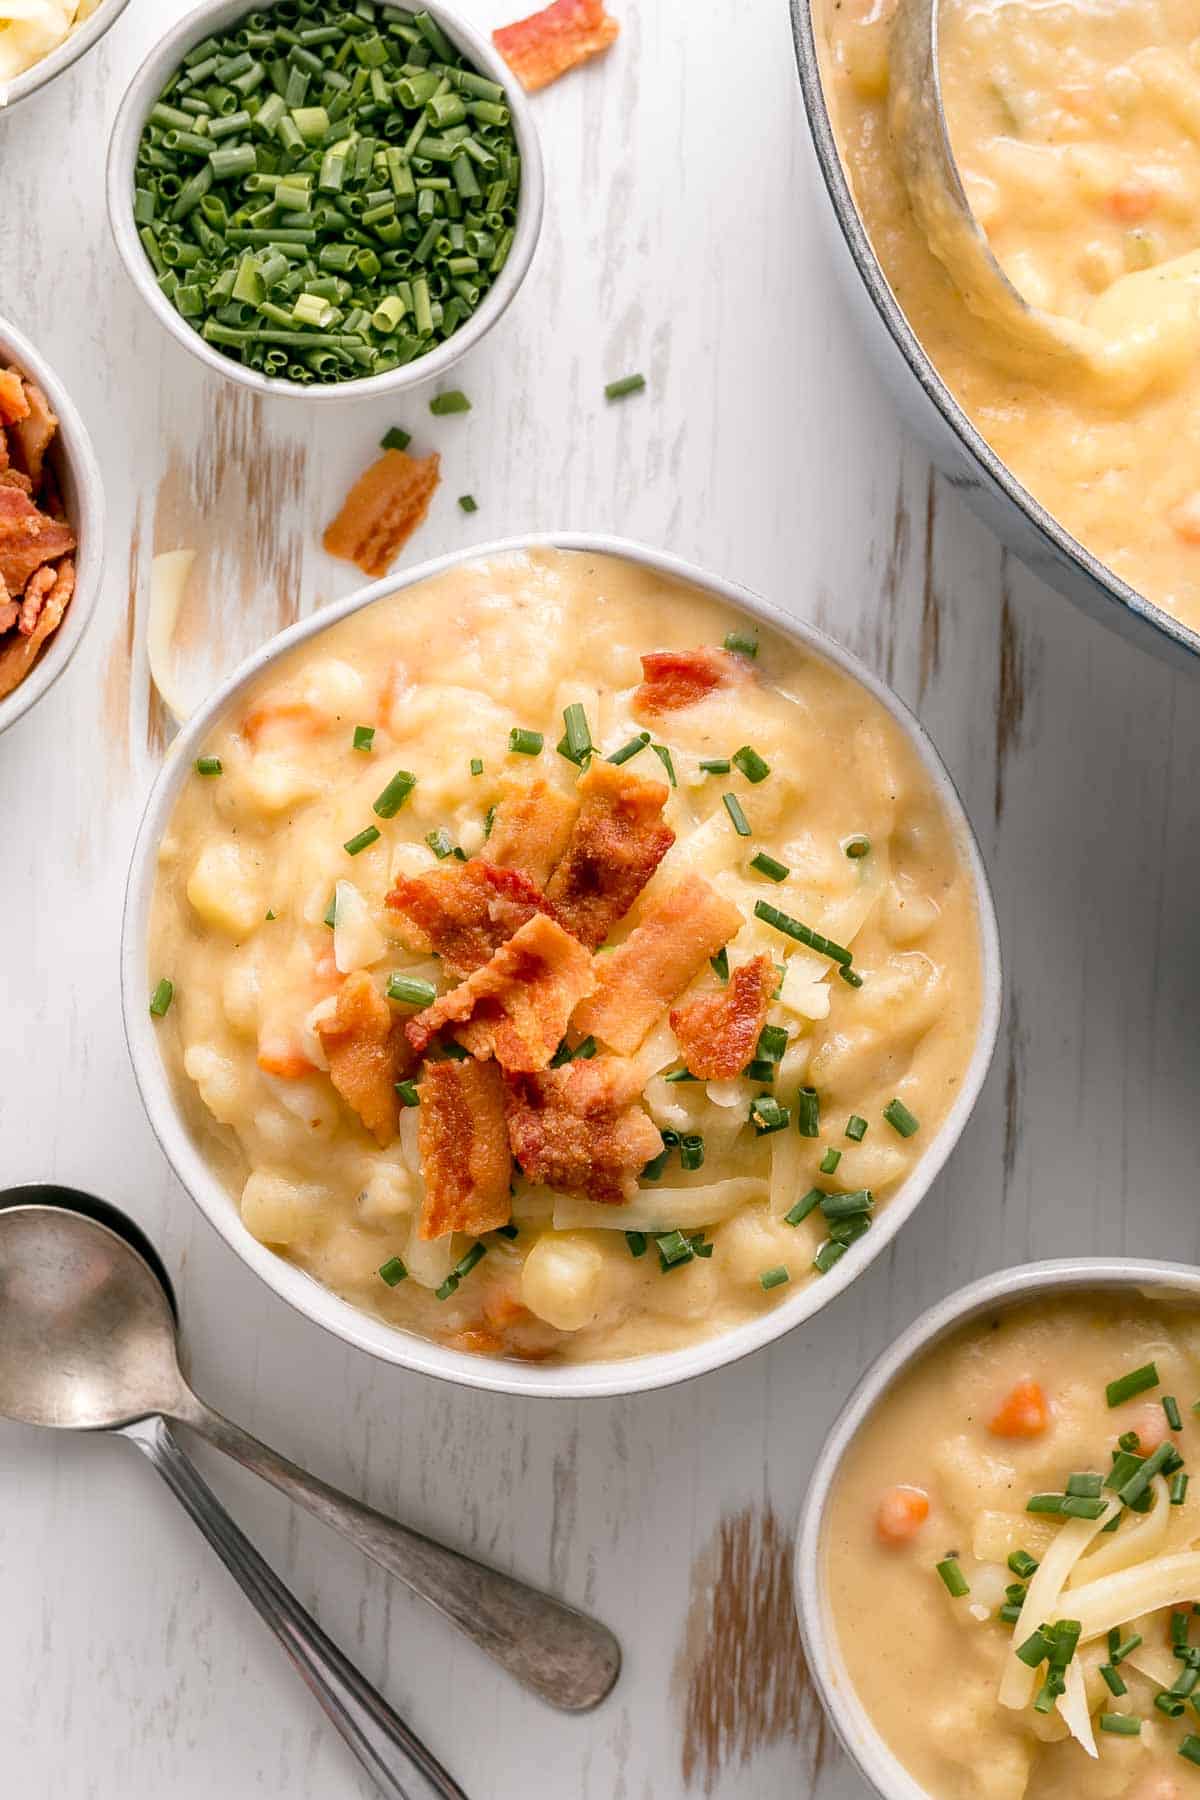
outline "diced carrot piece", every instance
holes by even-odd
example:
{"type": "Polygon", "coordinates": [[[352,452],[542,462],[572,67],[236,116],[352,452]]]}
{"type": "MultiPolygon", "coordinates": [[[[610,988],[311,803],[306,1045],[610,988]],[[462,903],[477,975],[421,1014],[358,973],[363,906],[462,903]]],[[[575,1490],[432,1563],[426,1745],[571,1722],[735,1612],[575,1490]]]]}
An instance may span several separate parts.
{"type": "Polygon", "coordinates": [[[1168,520],[1176,534],[1186,543],[1192,545],[1200,545],[1200,489],[1182,499],[1168,514],[1168,520]]]}
{"type": "Polygon", "coordinates": [[[989,1423],[988,1429],[993,1435],[1010,1438],[1031,1438],[1039,1436],[1048,1426],[1050,1419],[1050,1408],[1043,1389],[1037,1381],[1026,1379],[1017,1383],[1007,1395],[989,1423]]]}
{"type": "Polygon", "coordinates": [[[1112,216],[1122,223],[1134,224],[1144,221],[1155,209],[1158,198],[1156,189],[1148,181],[1132,178],[1115,187],[1106,198],[1105,205],[1112,216]]]}
{"type": "Polygon", "coordinates": [[[315,1066],[303,1051],[298,1040],[278,1034],[260,1036],[257,1059],[258,1067],[264,1072],[283,1079],[294,1080],[302,1079],[315,1072],[315,1066]]]}
{"type": "Polygon", "coordinates": [[[877,1538],[883,1543],[893,1547],[910,1542],[915,1536],[928,1517],[930,1509],[928,1495],[921,1489],[906,1485],[899,1485],[887,1490],[882,1496],[876,1514],[875,1526],[877,1538]]]}
{"type": "Polygon", "coordinates": [[[526,90],[534,93],[577,65],[601,53],[614,42],[620,30],[617,21],[605,13],[603,0],[557,0],[537,13],[493,32],[493,41],[526,90]]]}

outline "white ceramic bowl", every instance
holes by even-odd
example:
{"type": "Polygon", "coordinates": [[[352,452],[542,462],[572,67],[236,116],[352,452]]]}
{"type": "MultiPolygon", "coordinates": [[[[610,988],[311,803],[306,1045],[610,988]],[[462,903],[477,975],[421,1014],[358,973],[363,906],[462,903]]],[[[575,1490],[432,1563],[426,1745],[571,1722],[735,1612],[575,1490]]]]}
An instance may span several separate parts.
{"type": "Polygon", "coordinates": [[[810,1481],[798,1528],[794,1564],[795,1599],[809,1670],[823,1706],[851,1762],[881,1800],[936,1800],[902,1765],[875,1728],[854,1687],[837,1642],[824,1577],[823,1537],[830,1495],[848,1447],[871,1414],[916,1359],[972,1319],[1040,1297],[1091,1289],[1136,1289],[1200,1304],[1200,1269],[1174,1263],[1123,1258],[1049,1260],[995,1273],[953,1293],[920,1316],[876,1361],[864,1375],[827,1436],[810,1481]]]}
{"type": "Polygon", "coordinates": [[[0,316],[0,367],[14,366],[41,386],[60,423],[49,456],[69,521],[77,535],[76,588],[60,628],[48,640],[40,656],[22,683],[0,702],[0,734],[22,717],[62,674],[84,635],[99,593],[103,569],[104,535],[104,498],[100,474],[88,433],[58,378],[24,335],[0,316]]]}
{"type": "Polygon", "coordinates": [[[187,349],[214,371],[255,391],[326,403],[399,393],[441,377],[490,330],[511,303],[530,266],[541,229],[545,193],[542,160],[532,110],[518,79],[492,45],[439,0],[381,0],[377,3],[406,11],[426,9],[455,45],[484,76],[504,86],[521,160],[521,182],[514,239],[506,263],[477,310],[447,341],[413,362],[382,374],[326,385],[316,382],[304,386],[251,369],[213,347],[177,311],[161,291],[138,235],[132,209],[136,153],[146,117],[188,50],[211,33],[226,29],[249,11],[270,11],[275,0],[203,0],[148,53],[129,83],[115,121],[109,146],[106,177],[108,216],[117,249],[134,286],[161,324],[187,349]]]}
{"type": "Polygon", "coordinates": [[[133,852],[123,923],[122,989],[125,1030],[138,1086],[158,1139],[181,1181],[232,1248],[279,1294],[335,1335],[385,1360],[470,1386],[508,1393],[572,1398],[632,1392],[667,1386],[736,1360],[776,1338],[829,1304],[890,1243],[942,1167],[970,1115],[992,1056],[1001,1005],[1000,951],[993,907],[983,863],[957,793],[931,742],[905,705],[859,661],[813,628],[800,623],[744,588],[712,576],[674,557],[612,537],[550,532],[506,540],[444,557],[366,587],[278,635],[242,665],[185,724],[152,791],[133,852]],[[972,879],[979,920],[982,963],[982,1013],[976,1043],[956,1100],[913,1173],[884,1209],[872,1229],[833,1269],[760,1318],[695,1346],[629,1360],[553,1366],[491,1360],[452,1350],[391,1326],[357,1309],[258,1242],[242,1223],[236,1201],[218,1179],[180,1114],[148,1010],[147,938],[157,850],[184,780],[217,719],[281,656],[363,607],[462,563],[537,546],[616,556],[689,584],[773,628],[853,677],[885,707],[911,741],[955,827],[972,879]]]}
{"type": "Polygon", "coordinates": [[[128,0],[101,0],[95,12],[67,37],[61,45],[32,67],[6,84],[0,83],[0,97],[3,101],[0,111],[0,120],[3,113],[38,91],[71,66],[104,36],[128,4],[128,0]]]}

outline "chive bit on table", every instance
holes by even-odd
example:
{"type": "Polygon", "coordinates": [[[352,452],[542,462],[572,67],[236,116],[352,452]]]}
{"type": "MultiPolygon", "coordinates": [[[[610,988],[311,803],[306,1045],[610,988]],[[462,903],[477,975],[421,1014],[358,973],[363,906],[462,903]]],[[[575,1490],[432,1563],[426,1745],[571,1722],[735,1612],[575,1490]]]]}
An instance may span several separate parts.
{"type": "Polygon", "coordinates": [[[380,447],[385,450],[396,450],[403,451],[407,449],[412,440],[409,432],[399,427],[391,427],[384,435],[380,442],[380,447]]]}
{"type": "Polygon", "coordinates": [[[478,511],[478,505],[473,495],[469,494],[460,495],[457,503],[461,511],[465,514],[473,514],[478,511]]]}
{"type": "Polygon", "coordinates": [[[605,384],[604,392],[608,400],[620,399],[644,390],[646,386],[645,376],[640,373],[632,373],[605,384]]]}
{"type": "Polygon", "coordinates": [[[439,417],[465,413],[471,411],[471,404],[467,396],[460,390],[449,390],[434,396],[429,402],[430,413],[439,417]]]}
{"type": "Polygon", "coordinates": [[[163,1018],[170,1008],[174,994],[174,985],[170,979],[163,977],[157,983],[149,1003],[149,1011],[152,1017],[163,1018]]]}

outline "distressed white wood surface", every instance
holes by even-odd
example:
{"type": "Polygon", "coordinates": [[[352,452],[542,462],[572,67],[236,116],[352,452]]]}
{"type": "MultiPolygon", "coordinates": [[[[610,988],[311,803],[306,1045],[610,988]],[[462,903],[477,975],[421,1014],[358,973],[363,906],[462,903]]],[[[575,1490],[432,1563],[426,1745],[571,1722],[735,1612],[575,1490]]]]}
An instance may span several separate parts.
{"type": "MultiPolygon", "coordinates": [[[[6,935],[0,957],[0,1181],[57,1178],[112,1196],[148,1227],[176,1276],[196,1384],[213,1402],[329,1477],[602,1613],[622,1635],[628,1662],[616,1695],[592,1717],[567,1721],[519,1694],[427,1611],[249,1477],[214,1467],[211,1477],[267,1554],[478,1800],[664,1800],[688,1794],[862,1800],[812,1713],[783,1587],[786,1543],[815,1445],[862,1365],[922,1306],[982,1271],[1032,1256],[1120,1249],[1187,1258],[1197,1253],[1198,711],[1192,686],[1095,629],[1010,562],[929,470],[876,389],[822,260],[811,171],[782,0],[732,14],[650,0],[614,0],[624,28],[615,51],[536,100],[550,180],[546,229],[534,272],[508,318],[461,370],[475,408],[467,418],[431,421],[421,397],[309,414],[287,401],[251,409],[159,332],[119,270],[102,211],[102,152],[123,81],[183,0],[140,0],[87,60],[0,124],[0,308],[41,345],[80,403],[105,469],[111,544],[106,590],[85,647],[52,695],[0,742],[6,935]],[[205,547],[204,607],[191,618],[199,682],[292,616],[355,584],[316,543],[334,502],[393,421],[443,452],[444,483],[410,559],[531,527],[601,528],[662,545],[749,583],[854,646],[917,704],[963,790],[993,872],[1008,966],[1006,1031],[984,1099],[950,1167],[888,1256],[827,1313],[768,1352],[672,1393],[564,1406],[461,1393],[344,1350],[265,1291],[216,1239],[168,1172],[140,1112],[119,1030],[116,947],[126,855],[160,749],[141,653],[149,554],[192,541],[205,547]],[[649,394],[606,408],[603,381],[640,366],[649,394]],[[467,490],[481,503],[470,519],[453,502],[467,490]]],[[[16,1800],[366,1795],[366,1784],[233,1586],[130,1448],[0,1427],[0,1791],[16,1800]]],[[[513,11],[498,0],[463,0],[484,28],[513,11]]]]}

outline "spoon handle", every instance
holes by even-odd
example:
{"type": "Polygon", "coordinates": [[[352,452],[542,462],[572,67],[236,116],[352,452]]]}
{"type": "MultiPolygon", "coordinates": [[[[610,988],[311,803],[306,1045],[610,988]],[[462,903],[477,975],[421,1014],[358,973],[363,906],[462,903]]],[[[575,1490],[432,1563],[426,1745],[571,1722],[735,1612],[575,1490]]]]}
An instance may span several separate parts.
{"type": "Polygon", "coordinates": [[[336,1530],[437,1609],[518,1680],[553,1705],[568,1711],[583,1711],[602,1701],[615,1683],[622,1662],[619,1644],[607,1627],[553,1597],[440,1544],[349,1497],[285,1459],[188,1392],[173,1415],[336,1530]]]}
{"type": "Polygon", "coordinates": [[[157,1470],[280,1641],[291,1661],[362,1765],[389,1800],[468,1800],[460,1787],[326,1635],[235,1524],[160,1418],[151,1418],[126,1428],[123,1433],[138,1447],[157,1470]]]}

